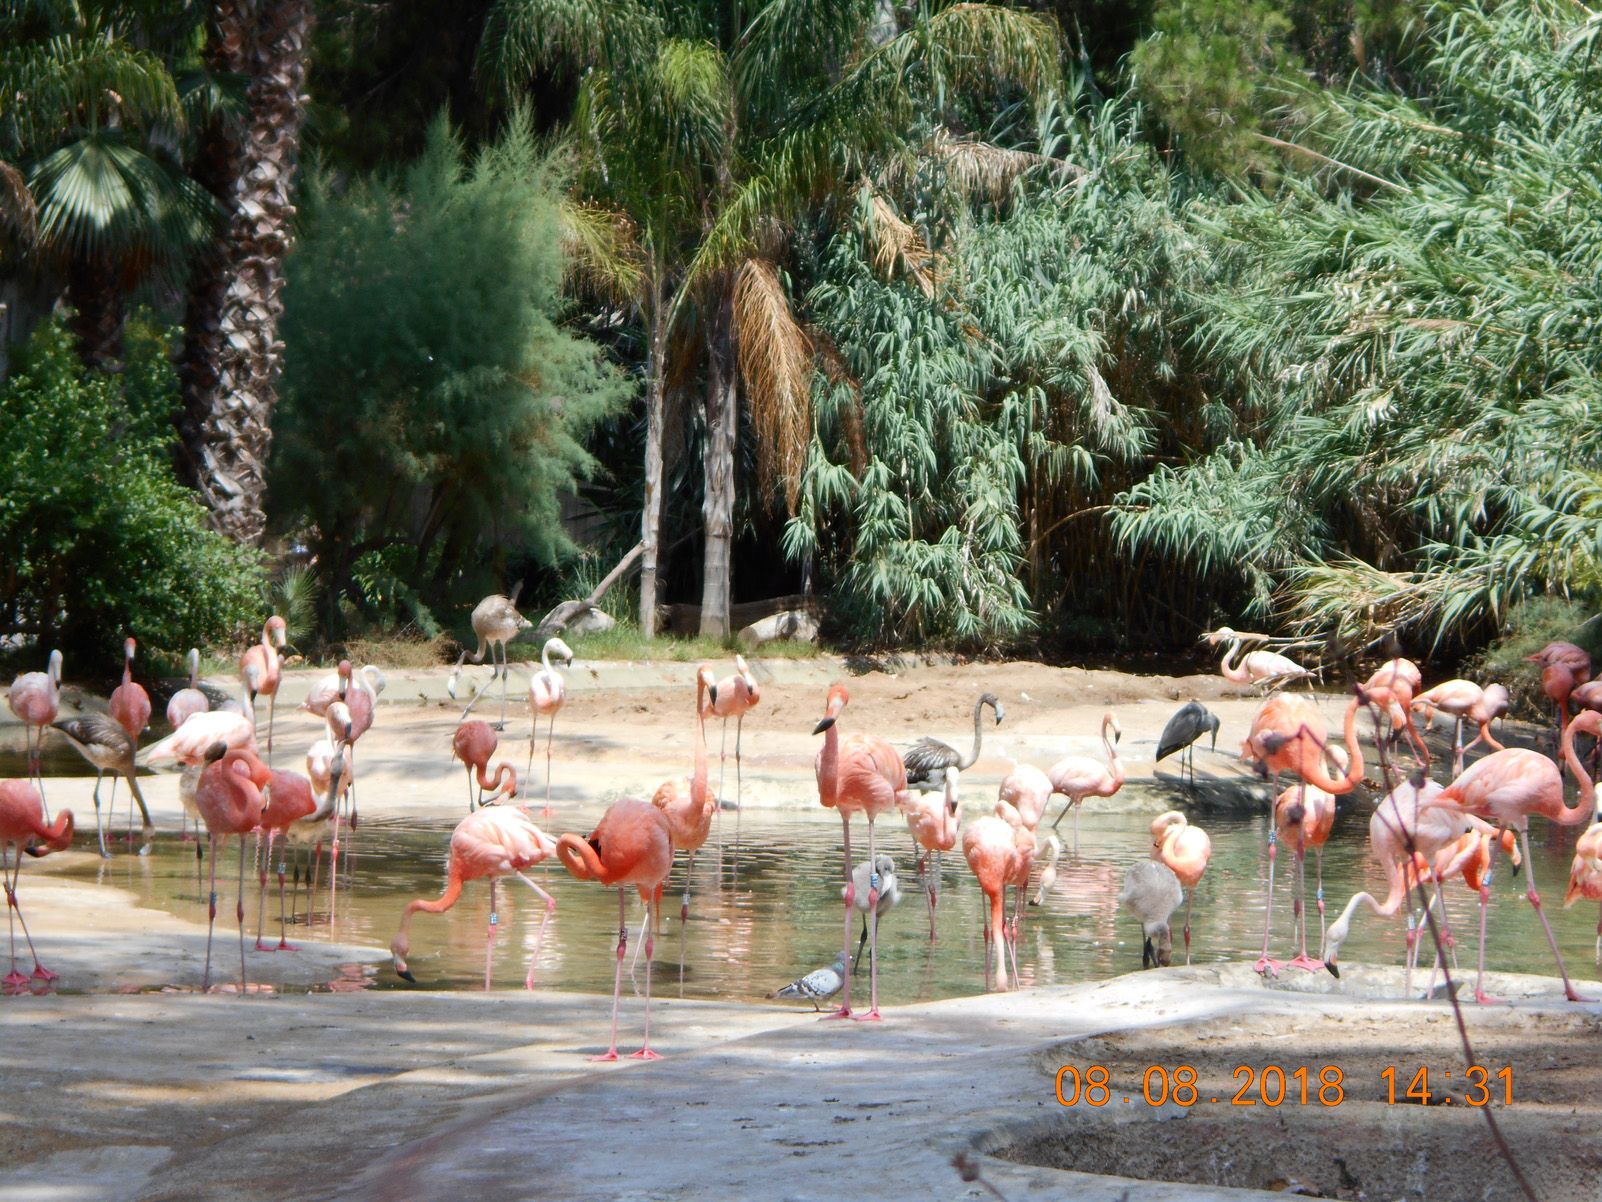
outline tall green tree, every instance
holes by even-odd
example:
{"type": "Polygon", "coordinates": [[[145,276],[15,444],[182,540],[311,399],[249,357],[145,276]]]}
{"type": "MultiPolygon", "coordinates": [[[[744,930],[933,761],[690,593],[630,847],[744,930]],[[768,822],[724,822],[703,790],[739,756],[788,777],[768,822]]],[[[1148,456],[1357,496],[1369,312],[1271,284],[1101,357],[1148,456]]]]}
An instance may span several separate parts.
{"type": "Polygon", "coordinates": [[[702,633],[728,633],[731,590],[737,432],[741,386],[768,454],[798,465],[809,431],[810,358],[779,269],[786,242],[803,217],[847,198],[937,119],[957,121],[962,97],[1010,89],[1041,99],[1058,84],[1058,33],[1049,20],[985,2],[920,7],[902,29],[894,12],[871,0],[773,0],[746,13],[739,5],[652,7],[625,0],[559,4],[544,0],[500,0],[486,28],[484,68],[502,89],[516,91],[553,65],[586,71],[573,133],[589,163],[580,178],[583,199],[611,210],[642,238],[644,269],[634,305],[650,332],[641,625],[654,628],[665,381],[679,373],[668,357],[693,354],[704,364],[702,633]],[[665,184],[645,205],[637,204],[638,180],[665,184]],[[612,192],[614,175],[631,182],[612,192]]]}
{"type": "Polygon", "coordinates": [[[624,400],[628,383],[604,362],[598,347],[562,329],[561,181],[538,154],[525,121],[514,122],[499,141],[470,158],[442,118],[431,126],[424,154],[398,177],[377,174],[340,189],[327,175],[312,178],[299,246],[291,261],[284,335],[287,367],[273,461],[273,527],[310,548],[330,634],[346,623],[345,601],[370,620],[416,620],[429,629],[449,601],[481,597],[504,577],[508,556],[554,563],[569,546],[560,522],[559,495],[595,467],[583,444],[591,428],[624,400]]]}

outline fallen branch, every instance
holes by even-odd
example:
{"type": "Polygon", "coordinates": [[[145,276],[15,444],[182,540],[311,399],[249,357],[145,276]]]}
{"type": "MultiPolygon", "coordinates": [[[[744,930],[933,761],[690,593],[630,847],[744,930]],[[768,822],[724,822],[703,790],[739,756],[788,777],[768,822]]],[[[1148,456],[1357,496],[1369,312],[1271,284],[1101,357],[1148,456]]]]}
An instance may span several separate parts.
{"type": "Polygon", "coordinates": [[[643,541],[636,544],[601,581],[587,598],[562,602],[551,610],[538,624],[535,635],[536,639],[545,639],[562,632],[578,616],[596,607],[606,592],[632,569],[643,554],[645,546],[643,541]]]}

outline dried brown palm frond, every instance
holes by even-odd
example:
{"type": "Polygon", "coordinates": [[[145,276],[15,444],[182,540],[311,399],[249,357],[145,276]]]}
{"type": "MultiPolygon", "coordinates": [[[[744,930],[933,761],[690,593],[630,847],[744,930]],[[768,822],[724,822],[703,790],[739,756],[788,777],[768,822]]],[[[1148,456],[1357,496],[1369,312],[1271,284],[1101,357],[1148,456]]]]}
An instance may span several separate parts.
{"type": "Polygon", "coordinates": [[[773,263],[760,259],[747,259],[736,273],[734,299],[734,329],[740,375],[745,383],[752,423],[757,437],[759,475],[764,495],[770,495],[775,476],[782,480],[788,513],[795,513],[811,427],[810,393],[813,369],[813,346],[796,320],[773,263]]]}
{"type": "Polygon", "coordinates": [[[860,481],[867,466],[868,459],[864,434],[860,382],[853,374],[836,344],[821,327],[809,323],[803,328],[813,347],[825,379],[831,388],[843,386],[849,389],[852,397],[851,403],[840,407],[840,416],[852,475],[860,481]]]}
{"type": "Polygon", "coordinates": [[[0,228],[17,246],[27,246],[35,240],[37,233],[37,209],[32,195],[21,172],[7,162],[0,160],[0,228]]]}
{"type": "Polygon", "coordinates": [[[886,278],[893,278],[898,269],[904,271],[928,298],[933,296],[935,281],[935,257],[916,228],[902,219],[891,203],[877,192],[871,194],[870,215],[864,230],[871,258],[876,269],[886,278]]]}
{"type": "Polygon", "coordinates": [[[579,201],[567,201],[561,205],[562,239],[569,284],[607,300],[623,305],[637,300],[645,283],[645,270],[637,237],[637,228],[627,215],[606,207],[579,201]]]}

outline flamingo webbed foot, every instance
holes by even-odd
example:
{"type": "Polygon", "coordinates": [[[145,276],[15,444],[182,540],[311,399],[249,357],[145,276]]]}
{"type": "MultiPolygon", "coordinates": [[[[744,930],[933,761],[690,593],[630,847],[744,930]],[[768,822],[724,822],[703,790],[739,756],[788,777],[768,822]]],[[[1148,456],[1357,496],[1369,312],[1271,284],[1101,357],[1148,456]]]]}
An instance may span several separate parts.
{"type": "Polygon", "coordinates": [[[1597,1002],[1597,998],[1589,997],[1579,994],[1571,985],[1566,990],[1566,996],[1569,1001],[1578,1003],[1589,1004],[1597,1002]]]}
{"type": "Polygon", "coordinates": [[[820,1021],[828,1021],[840,1019],[848,1019],[853,1017],[852,1011],[847,1007],[841,1007],[841,1008],[827,1014],[823,1015],[820,1021]]]}
{"type": "Polygon", "coordinates": [[[1482,989],[1476,988],[1475,995],[1476,1003],[1482,1005],[1504,1005],[1508,1004],[1505,1000],[1496,998],[1483,992],[1482,989]]]}
{"type": "Polygon", "coordinates": [[[298,952],[300,949],[298,945],[290,945],[286,940],[281,939],[280,943],[272,950],[283,951],[298,952]]]}
{"type": "Polygon", "coordinates": [[[660,1054],[646,1047],[644,1047],[629,1055],[630,1059],[649,1061],[659,1060],[663,1058],[660,1054]]]}
{"type": "Polygon", "coordinates": [[[864,1022],[877,1022],[882,1021],[882,1016],[878,1009],[874,1008],[865,1013],[857,1014],[851,1016],[854,1020],[864,1022]]]}
{"type": "Polygon", "coordinates": [[[1305,954],[1299,954],[1288,963],[1287,967],[1303,969],[1310,972],[1316,972],[1324,968],[1324,963],[1305,954]]]}
{"type": "Polygon", "coordinates": [[[591,1062],[615,1062],[619,1060],[619,1056],[615,1048],[603,1054],[593,1056],[586,1058],[591,1062]]]}
{"type": "Polygon", "coordinates": [[[58,974],[41,966],[43,965],[36,964],[32,974],[32,979],[36,981],[50,982],[58,979],[58,974]]]}
{"type": "Polygon", "coordinates": [[[1254,965],[1254,971],[1261,975],[1271,976],[1277,978],[1279,974],[1280,969],[1284,967],[1284,963],[1265,956],[1259,958],[1254,965]]]}

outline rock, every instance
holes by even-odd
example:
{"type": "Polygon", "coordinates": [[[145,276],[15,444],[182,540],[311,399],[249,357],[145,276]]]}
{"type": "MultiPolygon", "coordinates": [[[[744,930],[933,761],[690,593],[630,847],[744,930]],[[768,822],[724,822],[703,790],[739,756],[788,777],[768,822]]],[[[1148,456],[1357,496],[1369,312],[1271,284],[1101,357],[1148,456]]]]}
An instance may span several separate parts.
{"type": "Polygon", "coordinates": [[[818,630],[816,620],[804,610],[786,610],[762,619],[747,626],[740,631],[738,636],[741,643],[748,648],[754,648],[770,642],[787,639],[807,643],[817,642],[818,630]]]}
{"type": "Polygon", "coordinates": [[[596,607],[592,606],[568,622],[567,631],[576,634],[591,634],[612,630],[616,625],[616,621],[611,615],[596,607]]]}

